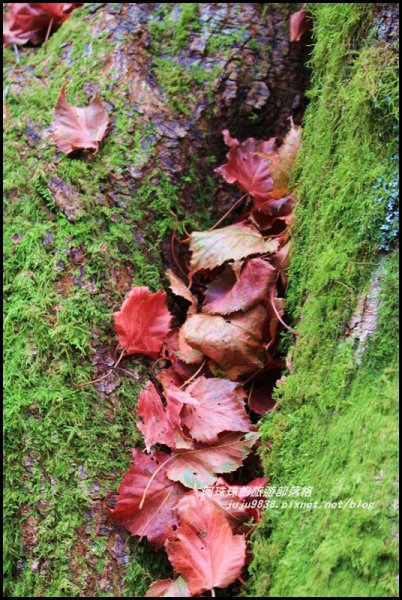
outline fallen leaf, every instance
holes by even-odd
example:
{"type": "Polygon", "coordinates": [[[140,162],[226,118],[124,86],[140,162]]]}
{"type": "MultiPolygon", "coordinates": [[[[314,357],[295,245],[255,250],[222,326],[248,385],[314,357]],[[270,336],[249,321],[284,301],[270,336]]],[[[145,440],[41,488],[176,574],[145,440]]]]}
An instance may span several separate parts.
{"type": "Polygon", "coordinates": [[[240,384],[223,379],[215,378],[208,378],[201,376],[186,387],[184,394],[197,401],[193,403],[184,404],[181,414],[181,423],[187,427],[192,438],[200,442],[211,443],[218,440],[218,434],[225,432],[248,432],[253,428],[245,410],[245,393],[240,384]]]}
{"type": "Polygon", "coordinates": [[[190,592],[194,595],[199,595],[216,587],[225,588],[236,580],[240,575],[245,563],[246,543],[244,536],[240,535],[233,535],[230,527],[225,518],[217,508],[198,494],[185,499],[183,504],[179,503],[178,508],[180,519],[180,524],[175,534],[168,539],[165,545],[168,557],[174,569],[186,579],[190,592]]]}
{"type": "Polygon", "coordinates": [[[218,441],[208,445],[194,443],[194,448],[174,451],[166,465],[167,476],[174,481],[178,481],[188,488],[197,489],[210,485],[217,479],[217,474],[228,473],[237,470],[248,455],[259,437],[257,432],[243,433],[229,433],[220,437],[218,441]]]}
{"type": "Polygon", "coordinates": [[[151,584],[144,597],[191,597],[188,587],[187,583],[183,577],[179,576],[176,580],[169,579],[163,580],[159,580],[151,584]]]}
{"type": "Polygon", "coordinates": [[[188,310],[188,314],[195,314],[197,311],[197,301],[196,297],[192,294],[190,290],[181,279],[174,274],[169,268],[166,272],[166,276],[168,277],[171,291],[177,296],[181,297],[190,302],[190,306],[188,310]]]}
{"type": "Polygon", "coordinates": [[[37,45],[43,42],[48,34],[58,28],[70,15],[72,11],[82,5],[81,3],[7,3],[7,9],[3,14],[3,42],[6,46],[12,44],[24,44],[28,42],[37,45]]]}
{"type": "MultiPolygon", "coordinates": [[[[295,125],[292,118],[290,118],[291,127],[289,131],[286,135],[282,144],[276,152],[268,153],[260,152],[259,156],[266,159],[269,163],[273,182],[273,190],[270,194],[275,196],[270,200],[287,195],[289,192],[289,184],[292,170],[301,145],[301,127],[295,125]]],[[[261,199],[257,198],[255,204],[257,208],[261,206],[261,199]]]]}
{"type": "Polygon", "coordinates": [[[228,261],[242,259],[248,256],[275,252],[278,247],[278,241],[270,239],[265,240],[259,231],[253,226],[243,222],[222,228],[204,232],[193,232],[191,235],[190,248],[192,252],[192,256],[190,266],[190,273],[192,274],[204,269],[212,269],[223,264],[228,261]]]}
{"type": "MultiPolygon", "coordinates": [[[[234,533],[244,533],[248,528],[243,524],[252,520],[256,523],[260,521],[261,513],[257,507],[244,506],[248,501],[257,500],[265,497],[261,493],[267,483],[267,478],[259,478],[252,481],[245,485],[230,485],[224,479],[220,477],[213,486],[204,491],[205,497],[217,507],[226,518],[234,533]]],[[[192,492],[183,495],[182,502],[184,503],[186,499],[192,492]]]]}
{"type": "Polygon", "coordinates": [[[182,328],[184,339],[188,344],[213,360],[224,370],[237,366],[241,366],[244,373],[259,369],[263,367],[262,349],[262,337],[263,327],[267,314],[266,310],[260,304],[245,313],[235,313],[225,318],[221,316],[200,314],[189,317],[182,328]]]}
{"type": "Polygon", "coordinates": [[[88,106],[83,108],[70,106],[66,99],[65,91],[67,84],[62,87],[54,112],[53,125],[53,138],[59,151],[68,154],[76,150],[87,149],[93,149],[97,151],[99,147],[99,143],[105,135],[109,122],[109,117],[100,97],[96,96],[88,106]]]}
{"type": "Polygon", "coordinates": [[[173,532],[172,527],[178,524],[177,514],[175,510],[179,498],[183,495],[184,491],[181,485],[173,482],[167,477],[165,470],[161,469],[154,478],[148,488],[144,505],[140,509],[140,504],[147,486],[151,477],[159,467],[170,456],[160,451],[154,452],[149,456],[137,449],[133,449],[133,463],[128,471],[124,476],[118,491],[118,499],[114,510],[107,507],[108,511],[115,523],[125,528],[133,535],[144,537],[157,547],[163,546],[167,535],[173,532]]]}
{"type": "Polygon", "coordinates": [[[141,393],[138,400],[138,416],[144,421],[136,424],[138,428],[144,436],[145,444],[148,453],[152,445],[157,444],[164,444],[172,448],[188,448],[192,446],[192,440],[184,434],[181,426],[180,413],[183,405],[173,397],[168,399],[165,407],[155,387],[151,381],[148,381],[141,393]]]}
{"type": "Polygon", "coordinates": [[[167,307],[165,292],[159,291],[152,295],[146,286],[140,286],[132,289],[123,304],[120,310],[114,313],[115,328],[119,336],[119,342],[127,354],[133,354],[138,353],[147,355],[153,358],[157,357],[161,351],[163,342],[170,329],[171,315],[167,307]]]}
{"type": "Polygon", "coordinates": [[[290,42],[296,42],[300,41],[301,37],[310,29],[312,24],[311,20],[303,8],[290,16],[290,42]]]}
{"type": "Polygon", "coordinates": [[[235,182],[242,191],[247,192],[256,199],[264,200],[273,187],[273,181],[271,176],[269,162],[258,153],[272,153],[275,148],[275,138],[266,141],[249,138],[240,143],[237,139],[231,137],[229,131],[224,129],[223,133],[225,142],[230,149],[227,155],[228,162],[214,170],[222,175],[226,182],[231,184],[235,182]]]}
{"type": "MultiPolygon", "coordinates": [[[[178,362],[186,363],[188,365],[193,365],[200,364],[204,359],[203,354],[190,346],[186,343],[180,330],[176,329],[169,334],[164,343],[162,351],[162,355],[172,362],[172,366],[176,367],[178,362]]],[[[184,379],[188,379],[186,375],[184,379]]]]}
{"type": "Polygon", "coordinates": [[[275,283],[277,278],[277,271],[271,264],[259,258],[255,258],[247,262],[237,281],[235,274],[229,265],[224,272],[217,276],[207,288],[205,295],[205,300],[202,310],[203,313],[224,315],[239,311],[247,311],[255,305],[261,302],[264,302],[267,296],[269,286],[275,283]]]}

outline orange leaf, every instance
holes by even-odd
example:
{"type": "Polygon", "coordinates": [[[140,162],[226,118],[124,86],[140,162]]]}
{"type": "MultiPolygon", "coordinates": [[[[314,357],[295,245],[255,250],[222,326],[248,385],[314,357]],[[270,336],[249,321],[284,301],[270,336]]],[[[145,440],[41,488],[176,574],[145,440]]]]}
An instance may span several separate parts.
{"type": "Polygon", "coordinates": [[[100,98],[97,95],[90,104],[84,108],[70,106],[66,100],[65,91],[67,84],[62,87],[54,112],[53,127],[53,137],[59,151],[68,154],[76,150],[87,149],[93,149],[97,151],[99,147],[99,143],[105,135],[109,122],[109,117],[100,98]]]}

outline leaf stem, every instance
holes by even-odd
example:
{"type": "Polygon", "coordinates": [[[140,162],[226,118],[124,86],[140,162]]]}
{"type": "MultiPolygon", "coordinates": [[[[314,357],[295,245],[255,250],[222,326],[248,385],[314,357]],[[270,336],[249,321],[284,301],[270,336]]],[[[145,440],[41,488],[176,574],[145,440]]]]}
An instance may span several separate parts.
{"type": "Polygon", "coordinates": [[[46,35],[44,42],[46,44],[50,36],[50,34],[53,24],[54,19],[52,18],[50,22],[47,30],[46,35]]]}
{"type": "Polygon", "coordinates": [[[218,221],[209,229],[208,228],[208,232],[213,230],[235,209],[246,196],[248,196],[248,193],[246,193],[234,203],[218,221]]]}
{"type": "Polygon", "coordinates": [[[176,238],[176,234],[178,223],[178,218],[176,214],[172,211],[169,211],[170,213],[174,218],[175,223],[174,226],[171,238],[170,245],[171,254],[174,261],[176,265],[180,271],[184,276],[186,280],[188,280],[188,276],[183,269],[179,263],[175,253],[174,244],[176,238]]]}
{"type": "Polygon", "coordinates": [[[184,382],[180,388],[180,390],[184,388],[186,386],[199,374],[205,365],[207,359],[205,359],[197,371],[188,379],[184,382]]]}
{"type": "Polygon", "coordinates": [[[120,356],[117,361],[113,366],[107,373],[100,377],[94,380],[87,382],[81,383],[75,386],[79,389],[96,383],[108,377],[113,371],[113,370],[117,368],[120,363],[122,359],[126,354],[126,352],[123,348],[122,354],[121,352],[120,356]]]}
{"type": "Polygon", "coordinates": [[[297,336],[300,336],[301,334],[286,324],[281,317],[275,305],[273,296],[271,293],[270,299],[270,303],[276,316],[280,322],[286,329],[292,333],[297,336]]]}

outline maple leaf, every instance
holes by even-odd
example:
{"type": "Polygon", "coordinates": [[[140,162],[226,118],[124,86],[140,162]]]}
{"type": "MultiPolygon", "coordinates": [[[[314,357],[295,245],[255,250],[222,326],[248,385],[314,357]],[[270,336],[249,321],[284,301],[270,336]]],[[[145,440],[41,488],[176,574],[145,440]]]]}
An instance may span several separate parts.
{"type": "Polygon", "coordinates": [[[157,468],[170,456],[160,451],[154,452],[149,456],[137,449],[133,449],[133,463],[128,471],[124,476],[118,491],[119,496],[114,509],[106,507],[114,522],[128,530],[131,534],[146,538],[157,547],[163,546],[167,535],[172,532],[172,527],[179,523],[175,509],[179,498],[183,495],[184,491],[181,485],[173,482],[167,477],[165,471],[157,468]],[[146,501],[141,509],[140,505],[146,488],[147,490],[146,501]],[[154,477],[149,485],[150,478],[154,477]]]}
{"type": "Polygon", "coordinates": [[[246,543],[244,536],[240,535],[233,535],[230,527],[225,518],[217,508],[198,494],[194,494],[183,503],[179,502],[177,509],[180,517],[180,524],[175,534],[168,539],[165,545],[168,557],[174,569],[186,579],[190,592],[194,595],[198,595],[215,587],[225,588],[236,580],[241,574],[242,569],[245,563],[246,543]]]}
{"type": "Polygon", "coordinates": [[[16,44],[24,44],[28,42],[37,45],[44,41],[49,33],[59,27],[65,19],[67,19],[73,10],[83,4],[81,3],[8,3],[6,12],[3,13],[3,41],[5,45],[16,44]]]}
{"type": "Polygon", "coordinates": [[[204,232],[192,232],[190,239],[190,248],[192,255],[190,266],[190,273],[192,274],[203,269],[212,269],[223,264],[228,261],[242,259],[248,256],[276,252],[279,243],[275,240],[265,240],[259,231],[252,225],[242,222],[215,230],[204,232]]]}
{"type": "Polygon", "coordinates": [[[217,479],[217,474],[232,472],[238,469],[258,439],[260,434],[254,432],[244,434],[240,433],[228,433],[219,438],[217,442],[207,445],[195,443],[193,449],[175,450],[166,463],[166,473],[171,480],[180,482],[187,487],[197,489],[210,485],[217,479]]]}
{"type": "Polygon", "coordinates": [[[235,313],[225,318],[217,315],[196,314],[188,318],[182,328],[184,338],[187,343],[213,360],[224,370],[237,366],[241,367],[244,373],[259,369],[263,366],[262,356],[262,337],[263,325],[266,319],[267,313],[263,306],[258,305],[244,313],[235,313]]]}
{"type": "Polygon", "coordinates": [[[310,29],[312,24],[311,20],[303,8],[290,16],[290,42],[298,42],[305,33],[310,29]]]}
{"type": "Polygon", "coordinates": [[[226,182],[231,184],[235,182],[242,191],[247,192],[256,199],[264,200],[273,187],[273,181],[271,176],[269,162],[262,156],[257,153],[272,153],[275,148],[275,138],[266,141],[249,138],[240,143],[237,139],[231,137],[229,131],[224,129],[223,133],[225,142],[230,149],[227,155],[228,162],[214,170],[222,175],[226,182]]]}
{"type": "Polygon", "coordinates": [[[140,353],[155,358],[159,355],[164,340],[170,329],[171,315],[167,307],[165,292],[159,291],[152,295],[146,286],[140,286],[132,289],[123,304],[120,310],[114,313],[115,328],[119,336],[119,342],[127,354],[140,353]]]}
{"type": "Polygon", "coordinates": [[[174,274],[169,268],[166,272],[166,276],[168,277],[171,291],[177,296],[181,297],[190,302],[190,306],[188,310],[188,314],[195,314],[197,311],[197,301],[196,297],[192,294],[190,290],[181,279],[174,274]]]}
{"type": "Polygon", "coordinates": [[[179,576],[177,579],[173,580],[169,579],[163,580],[159,580],[151,584],[144,597],[191,597],[188,587],[187,583],[183,577],[179,576]]]}
{"type": "Polygon", "coordinates": [[[256,258],[248,261],[241,272],[237,281],[232,268],[228,266],[225,271],[215,278],[207,288],[205,295],[205,300],[202,310],[203,313],[224,315],[239,311],[247,311],[256,304],[263,302],[266,298],[269,286],[275,283],[277,278],[277,270],[271,265],[262,259],[256,258]]]}
{"type": "Polygon", "coordinates": [[[239,384],[228,380],[216,378],[208,378],[201,376],[191,383],[181,395],[191,397],[197,402],[187,402],[183,407],[181,414],[181,423],[187,427],[193,439],[198,441],[211,443],[218,440],[218,434],[225,432],[247,432],[251,430],[252,425],[246,413],[244,404],[245,392],[239,384]]]}
{"type": "Polygon", "coordinates": [[[109,117],[100,97],[96,96],[88,106],[84,107],[74,107],[69,105],[66,99],[65,91],[67,84],[62,87],[54,112],[53,123],[53,138],[59,151],[68,154],[76,150],[87,149],[93,149],[97,151],[99,147],[99,143],[105,135],[109,122],[109,117]]]}
{"type": "Polygon", "coordinates": [[[153,444],[164,444],[172,448],[189,448],[192,444],[192,440],[185,435],[181,427],[180,414],[183,405],[174,398],[169,398],[165,407],[152,381],[148,381],[145,387],[139,395],[138,404],[138,416],[143,419],[143,423],[137,423],[138,428],[144,436],[147,452],[153,444]]]}

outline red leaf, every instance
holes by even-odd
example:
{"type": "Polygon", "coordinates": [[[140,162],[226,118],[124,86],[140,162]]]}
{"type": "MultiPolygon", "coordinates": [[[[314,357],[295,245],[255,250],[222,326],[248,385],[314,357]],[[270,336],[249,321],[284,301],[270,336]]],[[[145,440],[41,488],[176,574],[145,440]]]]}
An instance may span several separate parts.
{"type": "Polygon", "coordinates": [[[109,122],[109,117],[101,100],[97,95],[88,106],[83,108],[70,106],[67,102],[65,94],[66,84],[62,88],[54,111],[53,128],[53,137],[59,151],[68,154],[76,150],[85,149],[93,149],[97,151],[99,147],[99,143],[105,135],[109,122]]]}
{"type": "Polygon", "coordinates": [[[146,538],[157,547],[162,547],[168,534],[172,533],[172,527],[177,525],[178,521],[175,509],[179,499],[183,494],[182,485],[174,483],[166,477],[166,473],[162,468],[157,474],[148,488],[143,508],[139,508],[145,489],[152,475],[169,456],[163,452],[157,451],[148,456],[137,449],[132,449],[134,461],[129,470],[125,475],[118,491],[119,495],[115,509],[108,508],[108,512],[116,523],[126,528],[131,534],[146,538]]]}
{"type": "Polygon", "coordinates": [[[166,293],[161,291],[151,294],[147,287],[141,286],[132,289],[119,311],[114,313],[115,328],[119,336],[119,342],[127,354],[133,354],[138,353],[147,355],[156,359],[161,350],[163,342],[170,329],[171,315],[168,310],[166,302],[166,293]]]}
{"type": "Polygon", "coordinates": [[[194,444],[194,449],[184,450],[178,450],[172,455],[166,465],[167,476],[174,481],[179,481],[187,487],[192,489],[205,487],[213,483],[217,478],[217,473],[227,473],[237,470],[248,455],[259,437],[259,433],[254,432],[244,434],[238,433],[230,433],[226,434],[210,445],[194,444]]]}
{"type": "Polygon", "coordinates": [[[184,503],[179,502],[178,511],[181,520],[180,525],[174,536],[170,537],[165,544],[169,559],[175,571],[183,575],[188,583],[189,590],[194,595],[200,595],[205,591],[216,587],[225,588],[236,580],[240,575],[245,562],[246,543],[244,536],[232,534],[230,527],[225,518],[215,506],[197,494],[185,499],[184,503]]]}
{"type": "Polygon", "coordinates": [[[311,20],[303,8],[290,16],[290,42],[298,42],[301,38],[311,27],[311,20]]]}
{"type": "Polygon", "coordinates": [[[185,341],[191,346],[212,359],[224,370],[229,370],[233,367],[240,367],[240,372],[245,373],[262,368],[263,364],[262,355],[262,329],[267,315],[266,311],[260,304],[245,313],[235,313],[225,318],[215,315],[198,314],[188,318],[182,329],[185,341]]]}
{"type": "Polygon", "coordinates": [[[187,584],[183,577],[180,576],[175,580],[168,579],[164,580],[159,580],[151,584],[150,588],[148,590],[145,595],[145,597],[191,597],[187,584]]]}
{"type": "Polygon", "coordinates": [[[53,31],[58,28],[74,9],[82,5],[82,3],[8,3],[6,12],[3,15],[3,41],[5,45],[16,44],[24,44],[30,41],[33,45],[37,45],[44,41],[49,30],[53,31]]]}
{"type": "Polygon", "coordinates": [[[238,140],[231,138],[229,131],[224,129],[223,133],[226,144],[231,148],[227,155],[228,162],[220,167],[216,168],[215,172],[220,173],[229,184],[236,182],[238,186],[242,191],[247,192],[256,199],[262,200],[266,199],[267,195],[273,188],[273,181],[271,176],[269,162],[256,153],[272,153],[275,148],[275,138],[266,141],[249,138],[240,144],[238,140]]]}
{"type": "Polygon", "coordinates": [[[183,405],[174,398],[169,398],[165,407],[155,387],[151,381],[148,381],[145,387],[140,394],[138,402],[138,415],[143,419],[143,423],[137,423],[138,428],[144,436],[146,448],[149,453],[150,447],[155,444],[164,444],[172,448],[189,448],[192,444],[191,438],[186,437],[182,429],[180,419],[180,412],[183,405]]]}
{"type": "Polygon", "coordinates": [[[188,429],[192,437],[198,441],[206,443],[218,441],[218,434],[224,432],[247,432],[252,429],[252,425],[246,413],[244,404],[245,392],[239,384],[224,379],[199,377],[186,388],[184,394],[197,402],[189,402],[182,407],[181,421],[188,429]]]}
{"type": "Polygon", "coordinates": [[[179,387],[183,384],[185,380],[179,376],[173,367],[169,367],[161,370],[157,375],[157,379],[162,384],[163,389],[165,393],[171,386],[179,387]]]}
{"type": "Polygon", "coordinates": [[[205,294],[205,302],[201,312],[209,314],[219,314],[223,315],[239,311],[246,311],[266,299],[269,286],[276,282],[277,277],[277,273],[274,267],[267,262],[259,258],[255,258],[247,262],[237,281],[234,273],[230,266],[209,285],[205,294]]]}

